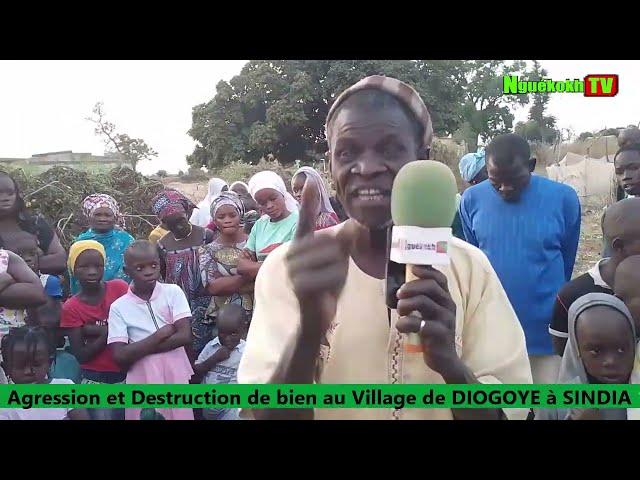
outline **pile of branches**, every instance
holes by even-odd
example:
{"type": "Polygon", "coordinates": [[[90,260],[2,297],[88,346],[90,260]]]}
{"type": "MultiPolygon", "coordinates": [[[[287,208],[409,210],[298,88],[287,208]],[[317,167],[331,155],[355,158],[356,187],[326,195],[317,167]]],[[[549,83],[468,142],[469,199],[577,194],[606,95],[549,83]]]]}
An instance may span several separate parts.
{"type": "Polygon", "coordinates": [[[76,236],[88,228],[88,220],[82,212],[82,201],[86,196],[96,193],[105,193],[111,195],[118,203],[126,223],[125,229],[137,239],[146,238],[152,229],[159,223],[151,211],[151,201],[156,194],[163,189],[162,183],[139,174],[127,167],[118,167],[107,173],[92,173],[61,166],[56,166],[38,175],[31,175],[20,169],[8,172],[16,179],[29,210],[33,213],[41,213],[53,227],[57,227],[59,237],[64,247],[68,249],[76,236]]]}

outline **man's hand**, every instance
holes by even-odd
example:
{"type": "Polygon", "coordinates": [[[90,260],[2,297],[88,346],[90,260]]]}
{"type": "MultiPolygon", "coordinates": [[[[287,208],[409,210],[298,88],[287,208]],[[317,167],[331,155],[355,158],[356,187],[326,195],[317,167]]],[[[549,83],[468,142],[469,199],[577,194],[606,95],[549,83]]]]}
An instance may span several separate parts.
{"type": "Polygon", "coordinates": [[[446,379],[449,373],[460,368],[460,361],[455,349],[455,324],[456,306],[449,293],[446,276],[430,266],[413,266],[412,272],[418,279],[404,284],[397,292],[398,303],[397,312],[400,317],[397,323],[397,329],[402,333],[419,333],[424,349],[424,360],[427,366],[442,375],[446,379]],[[412,315],[415,311],[419,312],[422,318],[412,315]],[[420,330],[420,324],[424,320],[424,327],[420,330]]]}
{"type": "Polygon", "coordinates": [[[222,346],[211,356],[215,358],[215,362],[218,363],[226,360],[230,357],[231,353],[230,349],[224,346],[222,346]]]}
{"type": "Polygon", "coordinates": [[[353,225],[348,221],[336,237],[324,235],[314,235],[315,226],[320,199],[317,193],[317,186],[312,178],[307,178],[302,194],[298,225],[295,237],[286,256],[288,272],[301,308],[301,323],[303,336],[319,347],[320,340],[336,313],[337,299],[345,283],[348,271],[349,257],[353,235],[353,225]]]}

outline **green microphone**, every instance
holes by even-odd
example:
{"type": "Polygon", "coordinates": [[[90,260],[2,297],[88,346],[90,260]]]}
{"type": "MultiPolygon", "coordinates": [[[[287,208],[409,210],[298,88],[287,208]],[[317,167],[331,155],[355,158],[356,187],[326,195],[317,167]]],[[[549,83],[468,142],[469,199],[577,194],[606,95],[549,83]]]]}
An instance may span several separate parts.
{"type": "MultiPolygon", "coordinates": [[[[418,160],[407,164],[400,169],[394,181],[391,194],[391,211],[393,222],[391,237],[390,260],[397,263],[406,265],[405,283],[417,279],[411,271],[412,265],[449,265],[448,246],[452,237],[452,225],[456,211],[457,184],[451,169],[442,163],[429,160],[418,160]]],[[[404,350],[411,353],[421,353],[423,349],[419,334],[413,333],[408,335],[404,350]]],[[[411,315],[420,316],[418,311],[411,315]]]]}

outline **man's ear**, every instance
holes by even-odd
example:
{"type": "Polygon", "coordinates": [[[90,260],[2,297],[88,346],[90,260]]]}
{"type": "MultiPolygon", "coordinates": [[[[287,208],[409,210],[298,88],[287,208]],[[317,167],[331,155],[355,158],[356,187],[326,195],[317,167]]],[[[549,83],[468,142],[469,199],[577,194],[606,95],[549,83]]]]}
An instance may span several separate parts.
{"type": "Polygon", "coordinates": [[[325,153],[325,157],[326,157],[328,164],[328,168],[330,176],[332,173],[332,155],[330,150],[327,150],[325,153]]]}
{"type": "Polygon", "coordinates": [[[529,170],[532,174],[534,171],[537,163],[537,159],[534,157],[532,157],[529,161],[529,170]]]}
{"type": "Polygon", "coordinates": [[[619,237],[617,237],[613,239],[611,243],[611,247],[613,251],[622,251],[624,248],[624,240],[619,237]]]}

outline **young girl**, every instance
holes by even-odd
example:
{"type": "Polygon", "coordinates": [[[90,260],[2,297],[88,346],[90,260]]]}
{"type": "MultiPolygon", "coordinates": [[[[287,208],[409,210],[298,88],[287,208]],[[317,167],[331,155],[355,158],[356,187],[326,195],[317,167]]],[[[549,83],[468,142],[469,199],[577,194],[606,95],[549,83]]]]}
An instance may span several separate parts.
{"type": "Polygon", "coordinates": [[[316,223],[316,231],[336,225],[341,222],[340,221],[331,204],[329,194],[321,176],[316,170],[308,166],[304,166],[297,170],[292,179],[292,188],[293,194],[297,201],[300,202],[303,188],[306,182],[310,180],[315,186],[320,199],[316,223]]]}
{"type": "MultiPolygon", "coordinates": [[[[108,321],[108,344],[112,345],[114,360],[122,369],[127,371],[126,384],[188,384],[193,372],[184,347],[191,344],[191,312],[186,297],[177,285],[159,283],[160,271],[160,264],[157,250],[150,242],[141,240],[133,243],[125,253],[125,268],[132,281],[129,291],[112,304],[108,321]]],[[[176,419],[193,420],[193,411],[189,409],[157,409],[167,420],[176,419]]],[[[136,420],[140,418],[140,409],[127,409],[125,415],[126,420],[136,420]]]]}
{"type": "Polygon", "coordinates": [[[211,214],[216,224],[220,234],[215,241],[200,248],[200,265],[203,284],[209,293],[213,296],[207,312],[207,317],[215,320],[221,307],[230,303],[236,304],[242,307],[250,319],[252,308],[252,302],[253,282],[237,272],[237,265],[247,241],[247,235],[241,228],[241,219],[244,214],[243,204],[238,195],[232,192],[224,192],[212,202],[211,214]]]}
{"type": "MultiPolygon", "coordinates": [[[[123,271],[123,256],[126,249],[135,239],[123,229],[124,221],[120,213],[117,202],[110,196],[105,194],[95,194],[87,197],[83,202],[83,212],[89,221],[90,229],[78,236],[76,241],[87,240],[94,240],[103,245],[106,256],[104,271],[104,280],[121,279],[127,282],[131,281],[123,271]]],[[[77,279],[71,274],[71,294],[77,294],[80,289],[77,279]]]]}
{"type": "Polygon", "coordinates": [[[153,199],[153,211],[166,225],[170,232],[157,242],[161,263],[161,275],[165,282],[177,285],[183,290],[190,305],[192,314],[193,346],[193,354],[195,358],[207,342],[212,339],[213,323],[211,319],[207,319],[206,312],[211,300],[211,295],[206,289],[202,282],[198,251],[200,247],[209,243],[213,240],[213,233],[209,230],[189,223],[187,213],[191,202],[179,192],[165,190],[153,199]]]}
{"type": "MultiPolygon", "coordinates": [[[[61,327],[65,329],[70,339],[72,352],[81,365],[82,384],[113,384],[124,383],[126,375],[114,361],[112,347],[107,345],[109,308],[115,301],[127,293],[128,285],[125,281],[118,279],[103,281],[106,256],[103,246],[96,241],[87,240],[74,243],[69,250],[68,268],[77,279],[80,287],[79,293],[67,300],[62,308],[61,327]]],[[[124,412],[110,409],[91,409],[90,414],[93,419],[122,419],[124,412]]]]}
{"type": "Polygon", "coordinates": [[[282,178],[273,171],[262,171],[253,176],[249,182],[249,189],[252,196],[265,214],[254,225],[249,236],[243,257],[238,264],[238,272],[251,280],[255,279],[262,264],[270,252],[283,243],[293,239],[298,220],[298,202],[287,192],[282,178]]]}
{"type": "MultiPolygon", "coordinates": [[[[638,383],[640,379],[640,371],[635,367],[636,343],[636,332],[633,319],[628,309],[620,299],[606,293],[592,293],[582,296],[572,304],[568,313],[569,338],[561,364],[558,383],[563,384],[615,384],[638,383]]],[[[539,412],[536,418],[551,420],[579,420],[591,419],[624,420],[628,419],[628,412],[624,409],[589,409],[579,410],[557,409],[549,409],[539,412]]]]}
{"type": "MultiPolygon", "coordinates": [[[[48,333],[42,327],[21,327],[12,330],[2,338],[1,348],[3,361],[2,366],[13,384],[74,384],[70,379],[50,379],[48,375],[54,355],[54,350],[50,343],[48,333]]],[[[0,419],[7,420],[89,420],[87,409],[71,409],[62,407],[60,408],[6,408],[0,409],[0,419]]]]}

